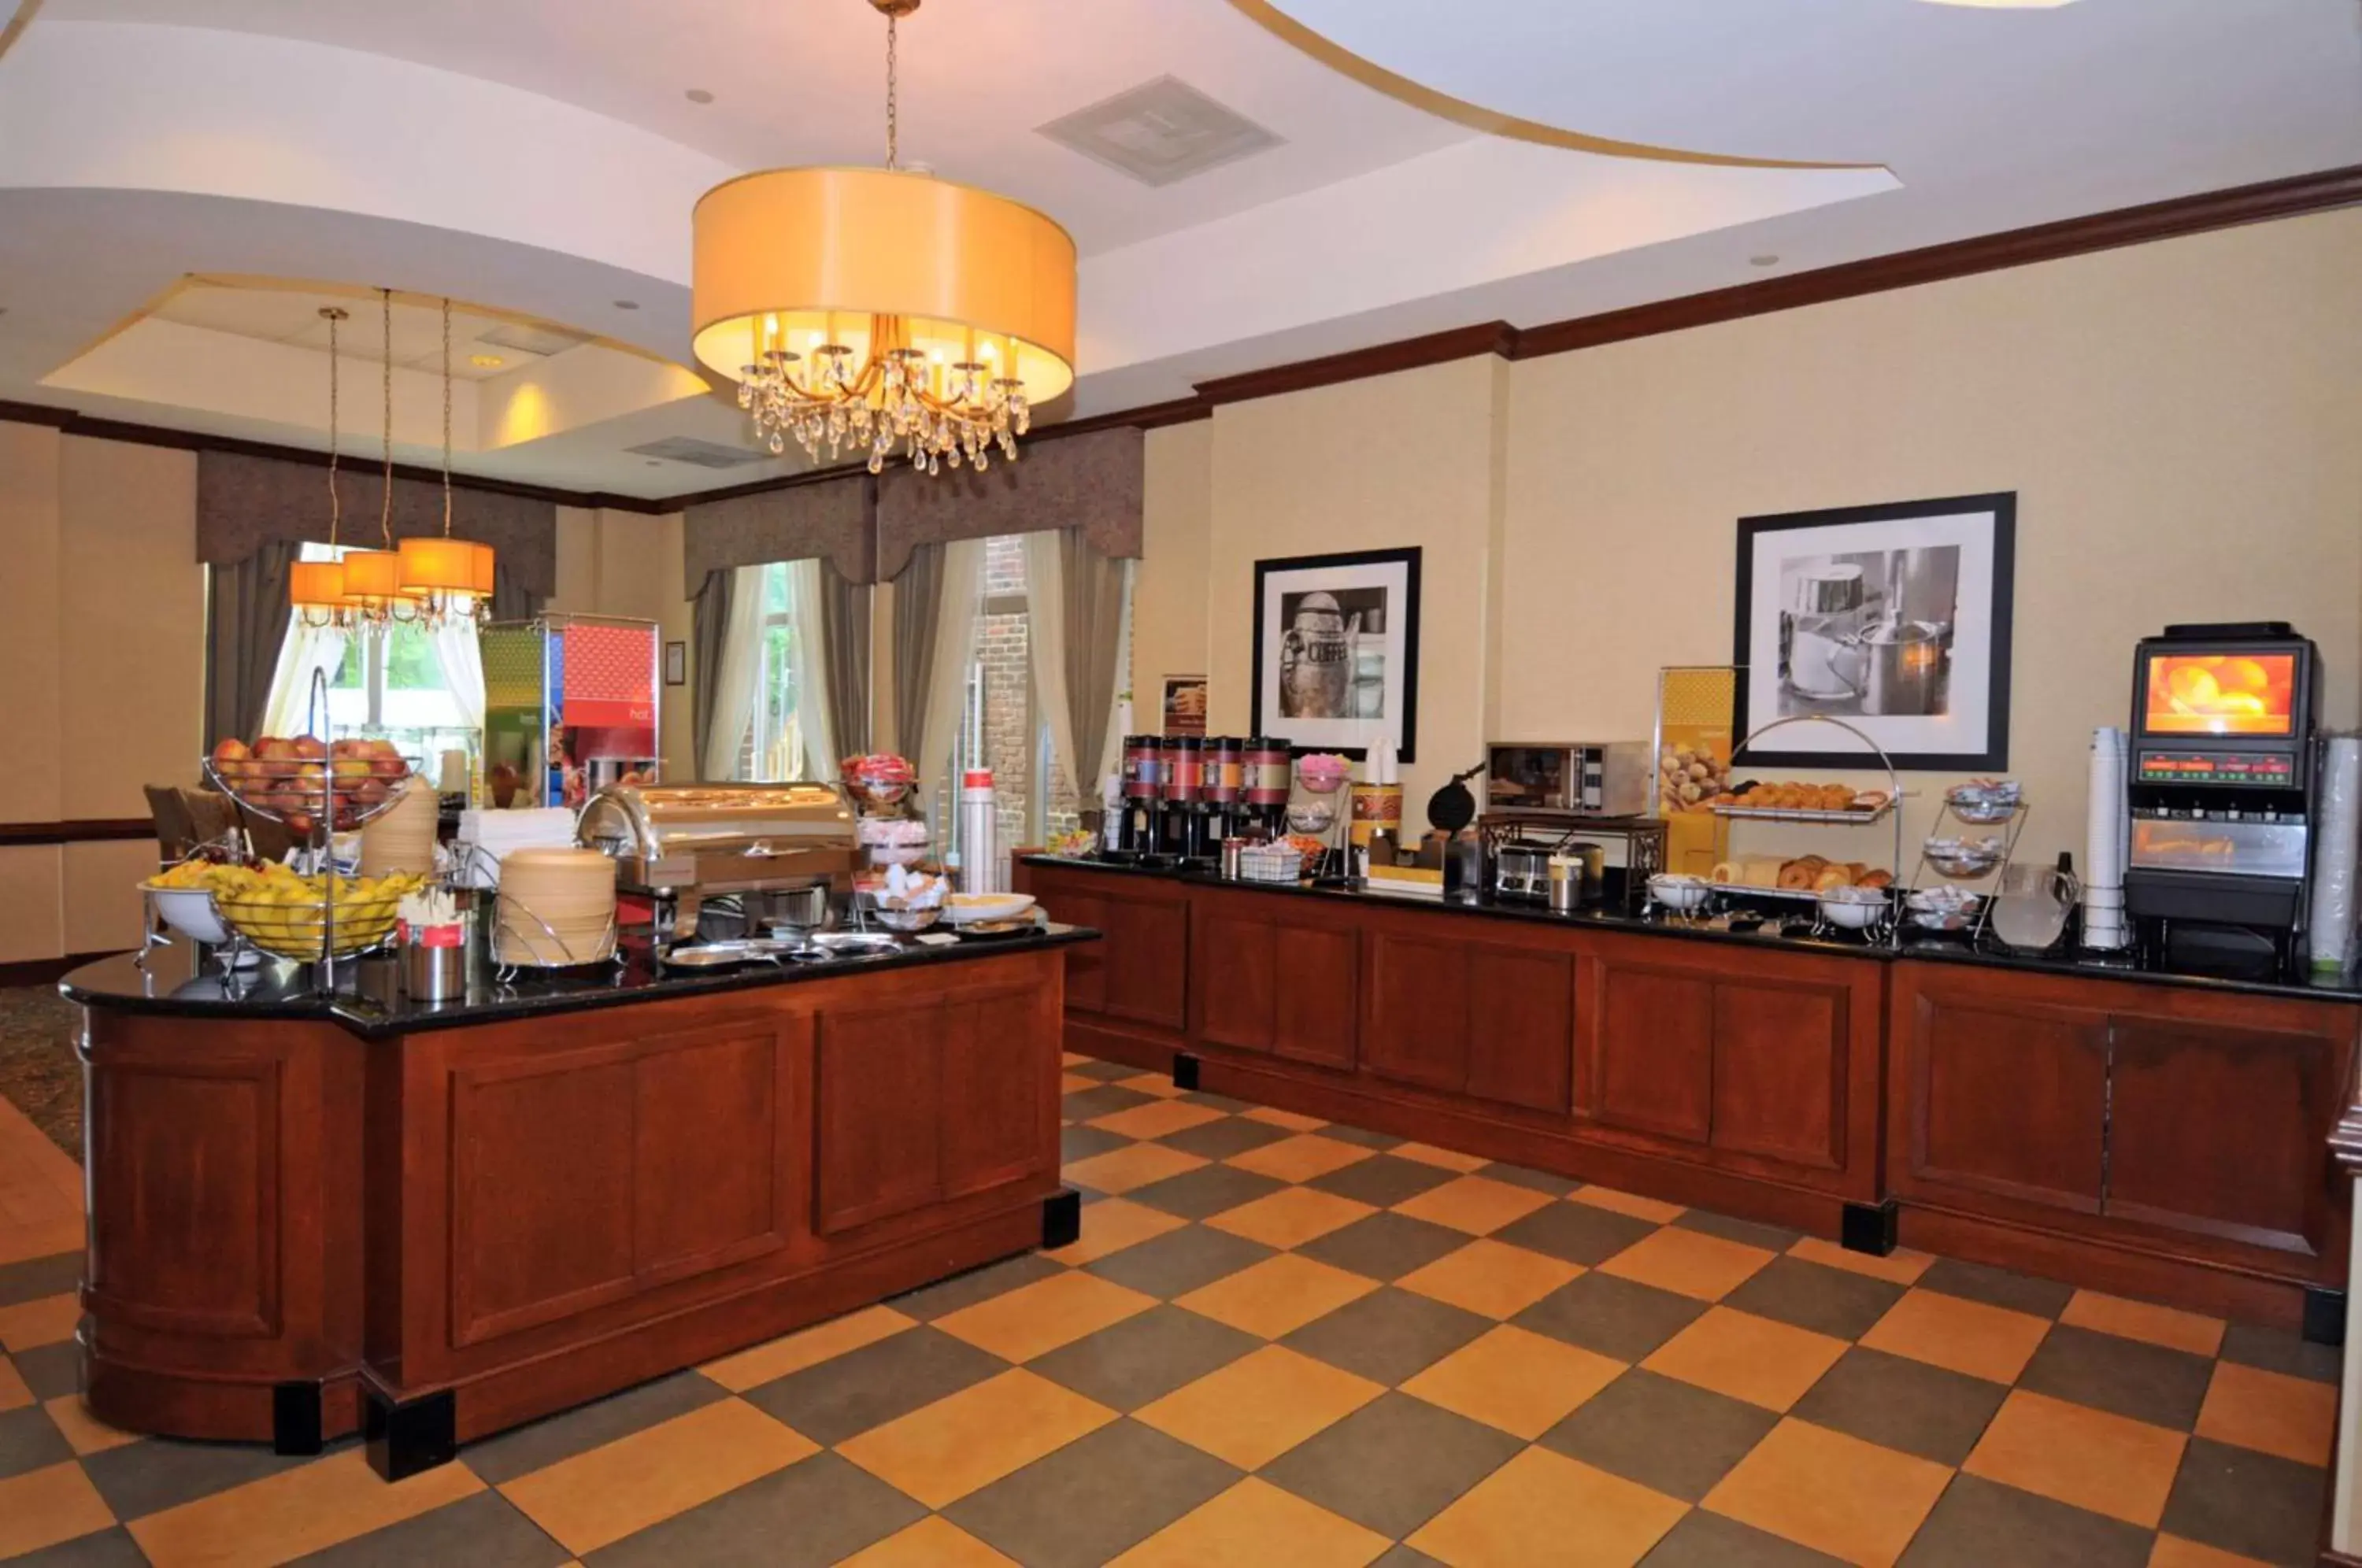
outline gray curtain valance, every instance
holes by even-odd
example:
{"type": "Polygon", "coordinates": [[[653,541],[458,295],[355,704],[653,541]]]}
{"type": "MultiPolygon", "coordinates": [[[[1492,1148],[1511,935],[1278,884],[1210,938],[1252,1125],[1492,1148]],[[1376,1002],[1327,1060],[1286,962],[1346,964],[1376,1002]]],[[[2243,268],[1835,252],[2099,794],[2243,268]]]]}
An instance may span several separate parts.
{"type": "MultiPolygon", "coordinates": [[[[267,543],[326,542],[328,524],[327,475],[321,465],[207,449],[198,454],[196,540],[198,561],[220,567],[244,562],[267,543]]],[[[557,592],[556,503],[467,487],[455,487],[452,497],[454,535],[493,547],[502,571],[536,602],[557,592]]],[[[356,463],[340,469],[337,481],[343,513],[339,542],[370,548],[380,543],[381,473],[373,465],[356,463]]],[[[438,480],[397,477],[393,482],[392,524],[396,538],[441,533],[443,492],[438,480]]]]}
{"type": "Polygon", "coordinates": [[[875,581],[874,480],[865,472],[836,479],[690,505],[684,511],[684,592],[693,598],[713,570],[817,558],[828,559],[845,580],[857,583],[875,581]]]}
{"type": "Polygon", "coordinates": [[[1026,445],[1017,463],[994,462],[981,476],[964,467],[929,478],[905,466],[889,468],[877,482],[875,569],[878,578],[898,577],[915,545],[1051,530],[1078,530],[1104,558],[1132,558],[1142,554],[1143,433],[1138,427],[1121,426],[1072,437],[1038,440],[1026,445]]]}

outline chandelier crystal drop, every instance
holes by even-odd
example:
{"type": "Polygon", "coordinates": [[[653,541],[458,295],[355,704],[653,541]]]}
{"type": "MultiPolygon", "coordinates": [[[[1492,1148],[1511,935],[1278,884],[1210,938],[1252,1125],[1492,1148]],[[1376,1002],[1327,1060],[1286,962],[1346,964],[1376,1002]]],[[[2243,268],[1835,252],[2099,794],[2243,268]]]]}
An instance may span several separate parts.
{"type": "Polygon", "coordinates": [[[1072,237],[1044,215],[990,193],[901,169],[899,159],[898,27],[920,0],[868,0],[887,19],[886,167],[767,170],[724,182],[700,199],[693,220],[695,354],[704,366],[734,381],[762,447],[781,455],[792,440],[814,461],[860,458],[874,474],[898,456],[926,473],[1015,458],[1034,409],[1072,385],[1076,266],[1072,237]]]}

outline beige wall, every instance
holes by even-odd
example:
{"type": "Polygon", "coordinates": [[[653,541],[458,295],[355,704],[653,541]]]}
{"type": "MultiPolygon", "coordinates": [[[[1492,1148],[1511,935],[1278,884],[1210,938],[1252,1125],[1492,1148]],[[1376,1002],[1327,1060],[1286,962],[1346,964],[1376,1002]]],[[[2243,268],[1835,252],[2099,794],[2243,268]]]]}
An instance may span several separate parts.
{"type": "MultiPolygon", "coordinates": [[[[1994,491],[2019,493],[2010,771],[2028,784],[2032,850],[2082,849],[2084,759],[2092,726],[2125,720],[2133,641],[2173,620],[2290,619],[2323,646],[2330,722],[2355,725],[2362,702],[2362,212],[2345,212],[2174,240],[1518,363],[1484,359],[1219,409],[1213,420],[1151,436],[1149,553],[1140,578],[1142,685],[1196,655],[1209,659],[1216,728],[1245,726],[1253,560],[1319,550],[1424,545],[1419,766],[1407,770],[1412,817],[1443,771],[1472,762],[1484,737],[1610,739],[1648,735],[1660,666],[1729,660],[1736,518],[1749,514],[1994,491]],[[1190,533],[1203,484],[1205,526],[1190,533]]],[[[1907,778],[1928,795],[1905,821],[1915,837],[1939,777],[1907,778]]]]}
{"type": "MultiPolygon", "coordinates": [[[[11,567],[0,582],[0,729],[10,736],[11,766],[0,774],[0,823],[145,817],[144,784],[190,778],[201,745],[204,576],[194,561],[194,457],[188,452],[61,436],[48,427],[0,423],[0,555],[11,567]]],[[[152,841],[15,846],[0,852],[0,963],[137,944],[140,905],[130,886],[155,865],[152,841]]]]}
{"type": "MultiPolygon", "coordinates": [[[[618,511],[560,507],[557,521],[557,595],[548,602],[549,610],[633,617],[658,622],[663,640],[687,643],[689,658],[694,659],[693,603],[682,593],[684,568],[681,513],[652,515],[618,511]]],[[[692,686],[686,684],[661,690],[661,743],[667,777],[677,779],[694,779],[692,686]]]]}

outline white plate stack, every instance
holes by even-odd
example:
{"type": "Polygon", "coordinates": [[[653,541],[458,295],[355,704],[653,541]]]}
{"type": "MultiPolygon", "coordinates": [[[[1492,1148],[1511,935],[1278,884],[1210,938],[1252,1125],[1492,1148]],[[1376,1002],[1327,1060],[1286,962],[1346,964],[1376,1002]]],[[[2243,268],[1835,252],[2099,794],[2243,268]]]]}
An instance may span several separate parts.
{"type": "Polygon", "coordinates": [[[612,955],[616,900],[613,861],[597,850],[528,848],[509,852],[502,863],[492,955],[497,963],[542,967],[558,967],[602,961],[612,955]]]}
{"type": "Polygon", "coordinates": [[[2094,730],[2089,765],[2082,946],[2096,950],[2120,950],[2129,944],[2129,931],[2125,914],[2124,878],[2127,851],[2126,731],[2104,725],[2094,730]]]}
{"type": "Polygon", "coordinates": [[[439,811],[436,794],[421,786],[407,789],[392,805],[363,827],[359,834],[358,874],[375,878],[398,871],[429,876],[434,872],[439,811]]]}
{"type": "Polygon", "coordinates": [[[480,888],[499,885],[501,866],[511,853],[528,848],[571,848],[575,843],[575,813],[562,807],[517,810],[463,810],[455,843],[458,868],[454,879],[461,885],[480,888]]]}

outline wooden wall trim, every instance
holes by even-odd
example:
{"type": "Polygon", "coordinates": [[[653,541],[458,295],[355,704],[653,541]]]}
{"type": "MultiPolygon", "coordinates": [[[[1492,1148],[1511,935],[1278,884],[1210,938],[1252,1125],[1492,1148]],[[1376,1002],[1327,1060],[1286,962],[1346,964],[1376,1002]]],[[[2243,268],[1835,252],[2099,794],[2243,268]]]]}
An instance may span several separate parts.
{"type": "MultiPolygon", "coordinates": [[[[1148,429],[1209,417],[1216,406],[1487,354],[1525,359],[2164,239],[2362,205],[2362,163],[2053,222],[1528,327],[1487,322],[1199,382],[1190,396],[1040,427],[1030,437],[1039,442],[1121,425],[1148,429]]],[[[862,469],[847,463],[780,478],[654,499],[454,476],[457,485],[576,506],[660,515],[698,504],[832,480],[862,469]]],[[[68,434],[158,446],[238,452],[325,464],[325,453],[83,416],[69,409],[0,401],[0,420],[51,425],[68,434]]],[[[437,478],[434,471],[398,464],[396,472],[414,478],[437,478]]]]}
{"type": "Polygon", "coordinates": [[[156,830],[152,820],[147,817],[114,819],[86,819],[49,822],[0,823],[0,847],[131,840],[155,838],[156,830]]]}
{"type": "Polygon", "coordinates": [[[0,988],[38,987],[52,984],[75,969],[123,949],[111,949],[60,955],[56,957],[0,963],[0,988]]]}

